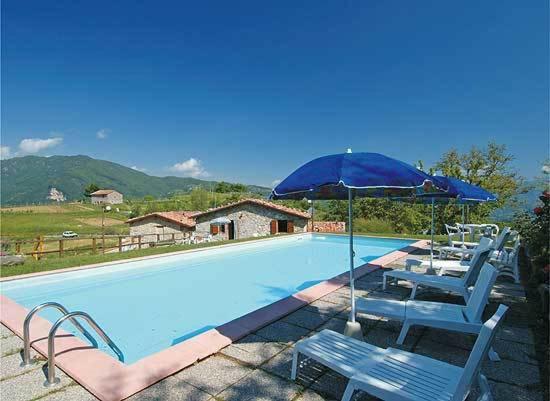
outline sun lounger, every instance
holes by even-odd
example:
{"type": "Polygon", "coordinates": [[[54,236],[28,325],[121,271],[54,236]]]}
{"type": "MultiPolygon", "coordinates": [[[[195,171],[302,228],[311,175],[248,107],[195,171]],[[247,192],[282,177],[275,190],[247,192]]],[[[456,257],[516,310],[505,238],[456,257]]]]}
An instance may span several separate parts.
{"type": "MultiPolygon", "coordinates": [[[[409,299],[414,299],[419,286],[424,287],[429,287],[457,293],[463,296],[466,303],[469,297],[469,288],[473,286],[477,280],[481,268],[488,258],[493,249],[489,247],[484,249],[479,249],[474,256],[471,261],[467,264],[468,268],[463,277],[451,277],[447,276],[431,275],[404,270],[394,270],[388,271],[383,274],[383,289],[386,290],[388,282],[394,280],[397,284],[400,279],[411,282],[414,285],[409,299]]],[[[440,262],[452,262],[450,261],[437,261],[440,262]]]]}
{"type": "MultiPolygon", "coordinates": [[[[479,244],[472,248],[468,248],[457,246],[446,246],[439,248],[439,259],[446,259],[450,255],[459,255],[463,258],[466,256],[472,256],[477,248],[487,246],[491,240],[490,238],[486,237],[481,237],[479,244]]],[[[510,231],[510,227],[506,227],[497,237],[493,242],[495,250],[491,258],[498,258],[506,242],[511,238],[514,238],[519,234],[515,231],[510,231]],[[505,234],[510,233],[509,236],[505,234]]]]}
{"type": "MultiPolygon", "coordinates": [[[[474,260],[475,256],[482,247],[478,246],[475,250],[472,251],[473,258],[469,261],[447,260],[434,260],[434,261],[415,259],[406,259],[406,270],[410,270],[412,266],[416,266],[428,268],[438,271],[439,276],[451,271],[458,272],[466,272],[470,267],[474,260]]],[[[498,238],[493,241],[488,242],[488,246],[493,250],[489,255],[490,258],[497,258],[504,247],[505,244],[511,234],[510,228],[506,227],[501,233],[498,238]]]]}
{"type": "MultiPolygon", "coordinates": [[[[408,300],[409,301],[401,301],[385,299],[361,298],[356,299],[356,312],[384,317],[404,323],[397,341],[397,344],[403,344],[409,330],[414,325],[424,326],[447,330],[474,334],[478,334],[482,326],[482,314],[498,274],[498,270],[486,262],[482,268],[471,294],[465,306],[445,303],[408,300]]],[[[499,360],[497,353],[491,352],[489,357],[493,360],[499,360]]]]}
{"type": "Polygon", "coordinates": [[[501,305],[493,317],[486,322],[481,329],[473,349],[464,368],[456,366],[427,357],[393,348],[383,349],[329,330],[324,330],[309,338],[299,341],[294,349],[291,379],[296,380],[300,354],[312,359],[351,379],[341,400],[350,401],[355,391],[361,390],[384,400],[461,401],[467,397],[475,379],[480,383],[482,400],[492,400],[489,384],[480,371],[481,364],[486,356],[501,320],[507,309],[506,306],[501,305]]]}

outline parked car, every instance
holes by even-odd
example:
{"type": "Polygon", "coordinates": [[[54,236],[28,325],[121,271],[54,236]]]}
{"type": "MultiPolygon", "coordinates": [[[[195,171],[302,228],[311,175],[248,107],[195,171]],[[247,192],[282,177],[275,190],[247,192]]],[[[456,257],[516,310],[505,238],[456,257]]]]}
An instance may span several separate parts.
{"type": "Polygon", "coordinates": [[[64,231],[62,234],[63,237],[66,238],[73,238],[78,237],[78,234],[73,231],[64,231]]]}

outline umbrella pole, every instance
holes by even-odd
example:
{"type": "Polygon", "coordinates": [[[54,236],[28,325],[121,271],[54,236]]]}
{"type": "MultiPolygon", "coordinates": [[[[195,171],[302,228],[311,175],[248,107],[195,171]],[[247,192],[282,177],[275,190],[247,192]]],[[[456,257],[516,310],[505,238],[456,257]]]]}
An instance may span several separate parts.
{"type": "Polygon", "coordinates": [[[434,245],[433,247],[434,239],[434,199],[432,196],[431,203],[431,232],[430,253],[430,270],[433,270],[433,253],[434,245]]]}
{"type": "Polygon", "coordinates": [[[464,247],[464,242],[465,242],[464,238],[465,234],[465,206],[463,203],[462,208],[462,247],[464,247]]]}
{"type": "Polygon", "coordinates": [[[349,280],[350,290],[351,310],[350,317],[345,327],[344,334],[351,337],[362,340],[362,332],[360,323],[355,320],[356,316],[354,288],[354,261],[353,238],[353,207],[352,203],[353,197],[351,188],[348,188],[348,215],[349,237],[349,253],[350,261],[349,280]]]}

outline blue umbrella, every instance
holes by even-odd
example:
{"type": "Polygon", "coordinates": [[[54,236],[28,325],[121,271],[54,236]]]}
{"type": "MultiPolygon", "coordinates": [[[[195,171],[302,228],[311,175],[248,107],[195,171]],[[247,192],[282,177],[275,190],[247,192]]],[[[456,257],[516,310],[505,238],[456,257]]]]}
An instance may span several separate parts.
{"type": "Polygon", "coordinates": [[[352,201],[354,196],[379,198],[408,197],[439,193],[446,189],[446,184],[408,164],[377,153],[351,153],[350,149],[347,153],[326,156],[315,159],[297,169],[274,188],[270,197],[274,199],[348,199],[349,239],[350,271],[351,309],[350,320],[346,327],[346,334],[361,338],[361,329],[359,323],[355,321],[353,228],[352,213],[352,201]]]}
{"type": "MultiPolygon", "coordinates": [[[[489,202],[497,200],[497,196],[480,187],[466,182],[457,178],[442,176],[434,176],[438,182],[447,187],[447,191],[439,193],[429,194],[422,194],[408,198],[423,203],[431,203],[431,238],[430,261],[430,267],[432,267],[433,259],[434,225],[434,203],[447,203],[452,200],[462,205],[462,219],[464,225],[464,205],[489,202]]],[[[462,240],[464,244],[464,235],[462,235],[462,240]]],[[[394,200],[398,200],[396,197],[394,200]]]]}

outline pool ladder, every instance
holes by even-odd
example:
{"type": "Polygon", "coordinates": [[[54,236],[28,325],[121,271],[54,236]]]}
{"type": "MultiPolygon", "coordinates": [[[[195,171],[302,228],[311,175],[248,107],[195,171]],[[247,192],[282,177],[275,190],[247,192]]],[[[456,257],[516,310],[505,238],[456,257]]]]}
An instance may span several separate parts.
{"type": "Polygon", "coordinates": [[[100,326],[90,315],[84,312],[80,311],[69,312],[64,306],[56,302],[46,302],[35,307],[28,313],[24,321],[23,330],[23,342],[24,342],[22,367],[31,365],[30,350],[30,322],[33,316],[41,310],[48,308],[53,308],[60,311],[62,315],[54,324],[51,328],[48,335],[48,372],[47,379],[44,385],[48,387],[56,385],[60,380],[55,375],[55,335],[58,328],[67,320],[68,320],[90,341],[93,347],[98,347],[97,341],[94,338],[75,318],[80,317],[84,319],[115,353],[120,361],[124,363],[124,356],[122,352],[100,326]]]}

